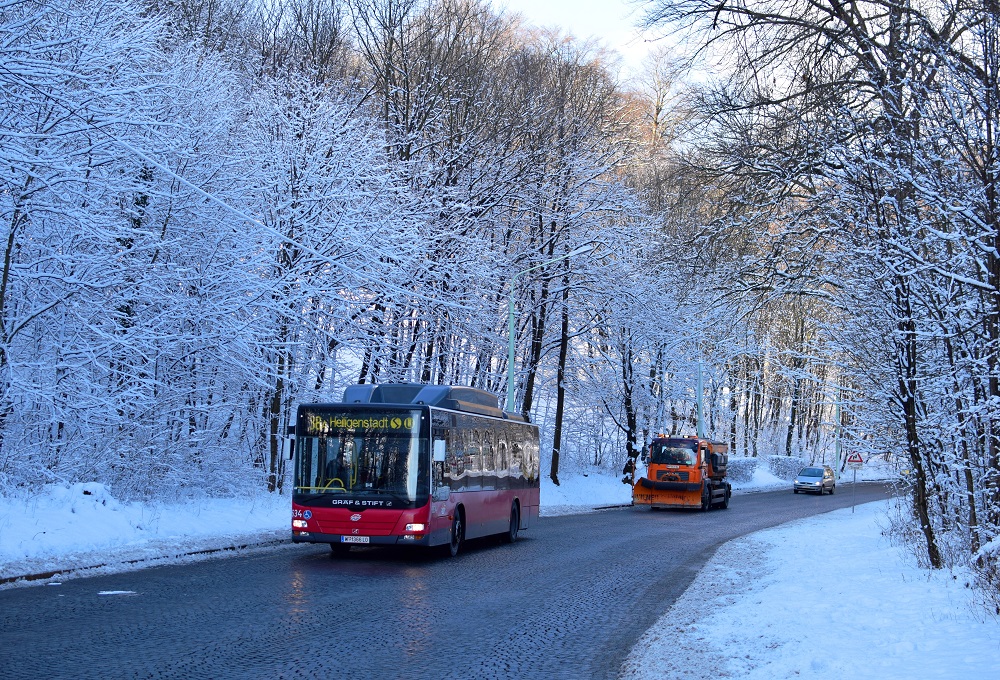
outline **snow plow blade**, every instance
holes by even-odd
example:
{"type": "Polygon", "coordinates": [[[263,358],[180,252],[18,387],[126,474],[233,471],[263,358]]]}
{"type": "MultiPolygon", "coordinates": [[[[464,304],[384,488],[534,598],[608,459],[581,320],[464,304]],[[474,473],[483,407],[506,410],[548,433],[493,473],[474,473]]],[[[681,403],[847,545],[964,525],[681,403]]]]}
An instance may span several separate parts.
{"type": "Polygon", "coordinates": [[[641,477],[633,487],[633,504],[637,506],[643,505],[655,508],[701,508],[701,483],[673,482],[660,482],[641,477]]]}

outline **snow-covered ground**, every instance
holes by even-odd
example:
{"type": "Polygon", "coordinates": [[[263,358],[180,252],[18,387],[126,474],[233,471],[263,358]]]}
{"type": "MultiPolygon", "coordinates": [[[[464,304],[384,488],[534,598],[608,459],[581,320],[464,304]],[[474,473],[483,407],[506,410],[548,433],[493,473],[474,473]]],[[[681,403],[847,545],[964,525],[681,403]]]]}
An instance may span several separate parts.
{"type": "Polygon", "coordinates": [[[622,680],[676,679],[699,680],[721,677],[767,680],[780,678],[843,679],[939,679],[1000,677],[1000,622],[977,606],[967,573],[947,571],[930,572],[917,567],[911,553],[894,546],[883,534],[889,502],[883,501],[839,510],[747,536],[724,545],[678,601],[632,650],[622,680]]]}
{"type": "MultiPolygon", "coordinates": [[[[684,595],[633,649],[623,676],[626,680],[733,678],[933,678],[1000,677],[1000,621],[983,613],[964,571],[929,572],[916,566],[914,557],[884,536],[889,502],[878,502],[804,519],[733,541],[722,547],[684,595]]],[[[180,505],[121,504],[97,484],[49,488],[29,501],[0,497],[0,589],[51,582],[71,577],[65,573],[29,582],[9,580],[17,576],[83,569],[75,575],[109,573],[143,566],[218,557],[218,550],[288,541],[289,497],[199,501],[180,505]]],[[[560,486],[542,481],[542,516],[551,516],[628,503],[631,489],[614,478],[598,473],[565,475],[560,486]]],[[[736,486],[736,495],[790,485],[760,470],[751,483],[736,486]]],[[[849,471],[838,490],[843,494],[852,475],[849,471]]]]}

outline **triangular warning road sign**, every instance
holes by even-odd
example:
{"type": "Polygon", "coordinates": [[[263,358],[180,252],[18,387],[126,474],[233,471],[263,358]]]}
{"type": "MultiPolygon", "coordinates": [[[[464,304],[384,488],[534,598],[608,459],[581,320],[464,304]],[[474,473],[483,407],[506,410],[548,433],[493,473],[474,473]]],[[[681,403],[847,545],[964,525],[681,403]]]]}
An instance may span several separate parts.
{"type": "Polygon", "coordinates": [[[847,463],[856,463],[858,464],[863,463],[863,458],[860,453],[853,452],[848,455],[847,459],[847,463]]]}

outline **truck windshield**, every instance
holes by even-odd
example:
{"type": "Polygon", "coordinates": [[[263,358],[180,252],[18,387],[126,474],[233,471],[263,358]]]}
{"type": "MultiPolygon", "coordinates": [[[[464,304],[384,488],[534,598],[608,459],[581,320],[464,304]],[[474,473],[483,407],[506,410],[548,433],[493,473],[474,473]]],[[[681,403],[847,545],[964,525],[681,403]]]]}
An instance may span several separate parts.
{"type": "Polygon", "coordinates": [[[650,463],[655,464],[686,465],[695,465],[695,458],[696,442],[687,440],[668,440],[653,441],[650,452],[650,463]]]}
{"type": "Polygon", "coordinates": [[[296,427],[296,453],[294,491],[300,494],[325,494],[359,496],[391,496],[401,501],[412,502],[427,494],[429,463],[425,449],[419,437],[420,411],[328,410],[301,411],[296,427]]]}

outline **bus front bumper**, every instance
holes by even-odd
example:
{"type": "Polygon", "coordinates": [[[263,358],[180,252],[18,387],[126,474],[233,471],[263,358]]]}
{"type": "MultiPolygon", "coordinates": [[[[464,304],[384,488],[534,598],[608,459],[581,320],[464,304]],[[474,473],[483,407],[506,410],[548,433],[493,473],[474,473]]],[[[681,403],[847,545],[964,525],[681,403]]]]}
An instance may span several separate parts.
{"type": "Polygon", "coordinates": [[[372,545],[384,546],[389,545],[406,545],[427,546],[439,544],[448,539],[432,541],[432,534],[410,534],[396,535],[358,536],[329,534],[296,530],[292,530],[292,539],[293,543],[324,543],[361,546],[372,545]]]}

